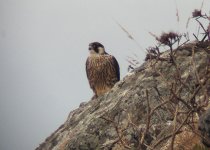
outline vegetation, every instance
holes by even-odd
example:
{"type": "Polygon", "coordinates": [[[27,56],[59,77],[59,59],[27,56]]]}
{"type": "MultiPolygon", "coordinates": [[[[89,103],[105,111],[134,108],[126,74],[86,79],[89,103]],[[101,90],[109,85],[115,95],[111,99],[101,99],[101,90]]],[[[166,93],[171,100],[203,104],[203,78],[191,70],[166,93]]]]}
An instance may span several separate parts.
{"type": "MultiPolygon", "coordinates": [[[[183,46],[191,42],[189,38],[189,33],[176,33],[172,31],[168,32],[165,32],[158,36],[150,32],[149,33],[157,40],[157,45],[149,47],[147,50],[145,61],[155,60],[151,65],[157,74],[162,77],[163,82],[167,85],[170,90],[169,96],[165,98],[159,94],[158,100],[159,98],[162,102],[153,108],[150,104],[149,92],[146,90],[147,104],[147,121],[146,126],[143,131],[140,132],[138,149],[156,149],[160,144],[168,139],[170,139],[166,149],[184,149],[203,150],[208,149],[200,143],[199,145],[200,139],[206,139],[199,131],[197,126],[198,120],[198,116],[202,115],[204,111],[208,108],[209,102],[209,97],[208,93],[209,91],[207,83],[209,84],[210,72],[210,67],[205,68],[205,72],[199,72],[196,66],[195,53],[194,45],[192,48],[192,62],[189,70],[192,70],[192,73],[185,77],[181,74],[180,66],[177,63],[176,56],[177,51],[183,46]],[[173,125],[173,129],[170,130],[170,134],[162,137],[154,143],[150,143],[149,146],[145,138],[149,133],[153,125],[151,123],[151,119],[158,109],[163,109],[171,113],[173,117],[171,124],[173,125]],[[173,67],[175,68],[177,73],[174,77],[176,82],[172,82],[169,80],[167,80],[167,76],[157,68],[155,64],[159,61],[165,61],[170,62],[173,67]],[[168,46],[170,50],[169,58],[161,57],[162,52],[161,48],[164,46],[168,46]],[[195,78],[196,82],[192,84],[189,82],[190,78],[195,78]],[[183,98],[183,91],[189,92],[187,97],[183,98]],[[197,143],[193,148],[192,143],[197,143]]],[[[203,14],[202,9],[196,9],[192,12],[192,16],[188,18],[187,27],[192,19],[196,21],[199,26],[197,34],[193,33],[195,40],[195,46],[205,47],[206,45],[209,46],[210,36],[210,22],[208,27],[205,27],[202,23],[203,20],[207,20],[210,21],[210,16],[203,14]]],[[[123,139],[122,133],[120,133],[119,126],[111,120],[107,118],[102,118],[108,121],[113,123],[119,136],[119,140],[123,146],[127,149],[132,149],[123,139]]],[[[128,57],[129,66],[128,68],[132,70],[138,67],[140,63],[137,59],[132,57],[128,57]]],[[[132,40],[136,41],[130,33],[126,29],[119,25],[128,36],[132,40]]],[[[209,53],[205,48],[199,50],[209,53]]],[[[157,93],[160,93],[156,87],[154,87],[157,93]]],[[[177,12],[177,20],[179,20],[178,10],[177,12]]],[[[137,127],[131,120],[130,123],[137,127]]]]}

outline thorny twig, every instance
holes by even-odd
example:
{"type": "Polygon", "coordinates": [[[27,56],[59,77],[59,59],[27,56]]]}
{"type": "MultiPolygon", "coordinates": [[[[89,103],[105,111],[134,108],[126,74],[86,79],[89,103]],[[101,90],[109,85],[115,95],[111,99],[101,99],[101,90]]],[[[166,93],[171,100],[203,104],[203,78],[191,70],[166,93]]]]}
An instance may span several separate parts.
{"type": "Polygon", "coordinates": [[[103,116],[99,117],[107,121],[112,123],[117,133],[119,140],[124,147],[128,149],[131,149],[131,147],[127,145],[123,139],[122,140],[123,136],[121,132],[123,131],[121,130],[120,130],[118,126],[114,121],[109,118],[103,116]]]}
{"type": "Polygon", "coordinates": [[[146,94],[147,106],[147,120],[145,132],[143,134],[140,141],[140,144],[143,144],[144,139],[146,135],[148,132],[150,125],[151,115],[150,111],[151,112],[150,102],[149,99],[148,90],[146,90],[146,94]]]}
{"type": "Polygon", "coordinates": [[[179,105],[177,105],[176,108],[176,110],[174,118],[174,126],[172,138],[171,143],[171,150],[175,149],[174,148],[174,142],[176,134],[175,135],[176,130],[177,118],[179,105]]]}
{"type": "Polygon", "coordinates": [[[155,143],[153,147],[153,148],[157,147],[160,143],[169,138],[175,134],[181,133],[180,129],[181,129],[188,119],[191,114],[191,111],[190,111],[182,123],[175,131],[175,132],[172,133],[167,136],[162,138],[155,143]]]}

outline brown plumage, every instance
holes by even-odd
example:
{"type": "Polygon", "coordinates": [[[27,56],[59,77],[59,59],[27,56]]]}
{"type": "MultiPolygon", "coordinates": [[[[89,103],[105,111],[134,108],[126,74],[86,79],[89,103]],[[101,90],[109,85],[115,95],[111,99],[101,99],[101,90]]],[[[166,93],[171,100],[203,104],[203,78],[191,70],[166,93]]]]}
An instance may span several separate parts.
{"type": "Polygon", "coordinates": [[[114,56],[110,55],[107,53],[106,53],[103,45],[97,42],[94,42],[90,44],[89,45],[90,56],[87,58],[86,65],[86,69],[87,77],[89,81],[90,86],[94,93],[95,93],[95,97],[99,96],[105,93],[111,89],[114,85],[114,84],[120,80],[120,76],[119,67],[118,63],[114,56]]]}

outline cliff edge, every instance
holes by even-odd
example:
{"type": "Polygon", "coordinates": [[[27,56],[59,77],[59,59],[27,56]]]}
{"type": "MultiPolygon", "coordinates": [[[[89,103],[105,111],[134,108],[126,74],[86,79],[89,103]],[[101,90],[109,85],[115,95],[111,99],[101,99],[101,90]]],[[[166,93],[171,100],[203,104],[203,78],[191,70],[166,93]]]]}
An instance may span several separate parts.
{"type": "Polygon", "coordinates": [[[111,91],[98,98],[81,104],[79,108],[71,111],[65,123],[61,126],[41,144],[35,150],[100,150],[155,149],[193,149],[196,147],[202,147],[199,137],[199,133],[196,126],[199,115],[208,107],[210,91],[210,71],[209,67],[210,61],[210,42],[204,42],[202,43],[189,43],[179,47],[172,52],[168,51],[161,53],[160,55],[150,54],[146,62],[139,67],[130,72],[120,81],[113,87],[111,91]]]}

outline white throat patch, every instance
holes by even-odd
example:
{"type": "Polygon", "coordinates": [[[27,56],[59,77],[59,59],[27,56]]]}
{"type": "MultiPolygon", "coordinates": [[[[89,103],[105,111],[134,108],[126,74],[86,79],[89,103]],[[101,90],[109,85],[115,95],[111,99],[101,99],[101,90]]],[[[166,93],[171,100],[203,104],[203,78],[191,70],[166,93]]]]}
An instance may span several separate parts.
{"type": "Polygon", "coordinates": [[[104,54],[105,53],[105,49],[103,47],[99,47],[98,50],[99,50],[99,54],[104,54]]]}

